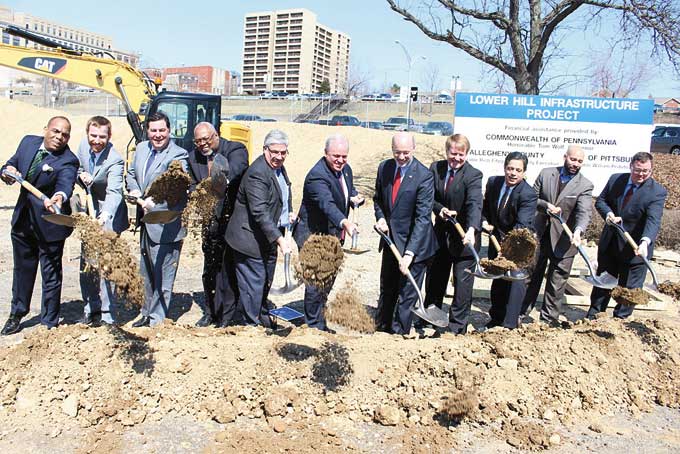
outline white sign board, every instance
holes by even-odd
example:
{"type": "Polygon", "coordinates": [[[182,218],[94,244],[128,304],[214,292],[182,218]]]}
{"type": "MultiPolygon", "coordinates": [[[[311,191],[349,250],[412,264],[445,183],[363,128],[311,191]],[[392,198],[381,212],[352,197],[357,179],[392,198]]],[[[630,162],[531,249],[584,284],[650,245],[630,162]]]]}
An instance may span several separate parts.
{"type": "Polygon", "coordinates": [[[653,127],[653,100],[639,99],[593,98],[502,94],[460,93],[456,94],[455,132],[467,136],[471,144],[468,161],[483,172],[485,177],[503,174],[503,164],[506,154],[512,151],[525,152],[529,160],[526,176],[528,182],[533,183],[540,170],[548,166],[562,166],[564,152],[569,145],[579,145],[585,150],[586,160],[581,172],[595,184],[594,196],[599,194],[611,174],[628,171],[628,164],[633,154],[640,151],[649,151],[651,134],[653,127]]]}

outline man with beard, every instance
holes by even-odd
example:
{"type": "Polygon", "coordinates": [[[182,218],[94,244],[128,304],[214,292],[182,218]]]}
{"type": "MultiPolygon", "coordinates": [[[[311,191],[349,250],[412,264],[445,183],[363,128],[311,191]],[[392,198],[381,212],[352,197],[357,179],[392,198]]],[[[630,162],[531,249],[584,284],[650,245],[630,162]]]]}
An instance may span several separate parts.
{"type": "Polygon", "coordinates": [[[593,183],[580,173],[585,157],[584,153],[580,146],[569,146],[564,156],[564,164],[559,167],[550,167],[542,170],[534,183],[534,189],[538,195],[537,212],[534,221],[534,228],[537,234],[540,247],[523,305],[523,315],[527,315],[535,305],[547,266],[546,284],[543,303],[540,314],[540,321],[557,326],[561,308],[561,303],[570,274],[574,258],[577,253],[576,247],[580,245],[582,233],[586,230],[591,218],[593,183]],[[572,239],[565,233],[559,221],[549,213],[561,216],[573,233],[572,239]]]}
{"type": "MultiPolygon", "coordinates": [[[[201,122],[194,129],[194,149],[189,155],[189,164],[193,190],[197,184],[209,177],[224,178],[228,181],[227,192],[220,195],[215,207],[215,211],[208,225],[204,226],[202,232],[202,249],[204,256],[202,277],[205,299],[204,315],[197,321],[196,326],[203,327],[213,324],[219,327],[226,327],[232,319],[235,311],[237,290],[233,255],[233,251],[228,247],[224,236],[229,218],[232,214],[236,196],[242,175],[248,167],[248,151],[242,143],[221,138],[212,124],[207,122],[201,122]],[[216,175],[214,163],[216,159],[222,160],[227,168],[218,169],[225,175],[216,175]],[[219,155],[225,159],[215,158],[219,155]]],[[[213,185],[219,184],[213,179],[213,185]]]]}

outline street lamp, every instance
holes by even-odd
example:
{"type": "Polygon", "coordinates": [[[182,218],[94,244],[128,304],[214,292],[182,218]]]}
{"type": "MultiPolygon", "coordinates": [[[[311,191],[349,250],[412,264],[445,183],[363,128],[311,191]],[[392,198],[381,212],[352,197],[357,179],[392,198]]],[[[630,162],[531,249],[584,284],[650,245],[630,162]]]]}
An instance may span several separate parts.
{"type": "Polygon", "coordinates": [[[453,88],[452,92],[453,98],[454,111],[455,113],[456,103],[456,97],[458,86],[458,81],[460,77],[461,76],[455,75],[452,76],[453,88]]]}
{"type": "MultiPolygon", "coordinates": [[[[395,40],[395,43],[401,47],[405,54],[408,66],[407,79],[408,79],[407,96],[407,130],[410,130],[411,106],[411,97],[410,93],[411,87],[411,71],[413,62],[405,46],[399,40],[395,40]]],[[[424,60],[427,59],[423,56],[420,57],[424,60]]]]}

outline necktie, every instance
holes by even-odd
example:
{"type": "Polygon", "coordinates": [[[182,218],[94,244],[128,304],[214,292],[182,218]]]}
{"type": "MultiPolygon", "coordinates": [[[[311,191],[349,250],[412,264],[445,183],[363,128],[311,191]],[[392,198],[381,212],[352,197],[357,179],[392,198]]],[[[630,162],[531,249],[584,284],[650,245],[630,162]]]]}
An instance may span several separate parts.
{"type": "Polygon", "coordinates": [[[627,191],[624,196],[621,206],[623,210],[632,197],[634,193],[634,189],[635,187],[634,185],[630,185],[627,191]]]}
{"type": "Polygon", "coordinates": [[[338,172],[337,176],[339,183],[340,186],[345,199],[345,203],[347,203],[348,195],[348,190],[342,172],[338,172]]]}
{"type": "Polygon", "coordinates": [[[394,178],[392,192],[392,204],[394,204],[400,187],[401,181],[401,168],[398,168],[396,174],[394,178]]]}
{"type": "Polygon", "coordinates": [[[90,152],[90,156],[89,165],[90,174],[93,175],[95,170],[96,162],[96,155],[92,152],[90,152]]]}
{"type": "Polygon", "coordinates": [[[508,199],[510,192],[510,188],[506,186],[503,195],[500,200],[500,202],[498,208],[498,213],[499,213],[504,209],[508,199]]]}
{"type": "Polygon", "coordinates": [[[154,161],[156,157],[157,153],[156,151],[152,149],[148,159],[147,160],[145,167],[143,178],[143,180],[146,180],[148,172],[154,161]]]}
{"type": "Polygon", "coordinates": [[[34,176],[37,171],[39,166],[43,160],[48,154],[48,151],[44,149],[40,149],[36,154],[31,164],[25,179],[30,180],[34,176]]]}
{"type": "Polygon", "coordinates": [[[450,187],[454,180],[455,173],[454,171],[450,169],[448,172],[449,174],[448,178],[446,182],[445,189],[446,191],[450,187]]]}

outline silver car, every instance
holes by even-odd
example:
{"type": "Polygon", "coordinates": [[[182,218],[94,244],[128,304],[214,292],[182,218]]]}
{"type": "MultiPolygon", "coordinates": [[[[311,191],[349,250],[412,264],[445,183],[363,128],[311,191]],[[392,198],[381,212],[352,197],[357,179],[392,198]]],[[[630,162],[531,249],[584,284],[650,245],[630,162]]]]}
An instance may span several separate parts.
{"type": "Polygon", "coordinates": [[[680,155],[680,125],[675,126],[657,126],[652,133],[650,149],[651,152],[663,153],[667,153],[675,155],[680,155]]]}

